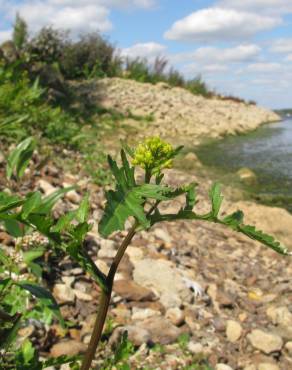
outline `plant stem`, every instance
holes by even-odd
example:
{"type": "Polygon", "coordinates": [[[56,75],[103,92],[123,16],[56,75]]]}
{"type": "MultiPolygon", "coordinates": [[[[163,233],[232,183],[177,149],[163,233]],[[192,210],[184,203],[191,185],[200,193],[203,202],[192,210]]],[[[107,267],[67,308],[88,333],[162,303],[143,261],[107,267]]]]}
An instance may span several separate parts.
{"type": "Polygon", "coordinates": [[[107,276],[106,282],[107,290],[103,289],[101,295],[99,304],[99,308],[88,348],[82,363],[81,370],[89,370],[95,355],[97,347],[101,337],[106,318],[109,307],[115,274],[128,245],[129,245],[136,232],[137,224],[136,222],[129,231],[119,248],[112,264],[109,272],[107,276]]]}
{"type": "MultiPolygon", "coordinates": [[[[123,256],[128,246],[136,233],[138,225],[137,220],[135,222],[129,231],[127,235],[121,244],[113,261],[106,279],[106,288],[102,290],[99,304],[99,308],[95,322],[89,345],[86,353],[85,354],[81,368],[81,370],[89,370],[95,355],[97,347],[101,337],[106,318],[110,303],[115,274],[117,270],[123,256]]],[[[154,210],[158,207],[160,201],[156,201],[154,205],[150,209],[147,213],[147,216],[151,215],[154,210]]]]}

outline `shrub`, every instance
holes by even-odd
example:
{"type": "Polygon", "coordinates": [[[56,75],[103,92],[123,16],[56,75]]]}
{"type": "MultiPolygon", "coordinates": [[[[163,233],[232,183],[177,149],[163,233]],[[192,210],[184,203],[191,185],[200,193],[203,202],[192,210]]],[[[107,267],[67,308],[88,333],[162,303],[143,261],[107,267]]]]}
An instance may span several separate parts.
{"type": "Polygon", "coordinates": [[[60,58],[60,68],[64,76],[69,79],[89,77],[102,77],[113,73],[113,66],[117,67],[119,60],[114,58],[115,47],[98,33],[90,33],[85,35],[81,36],[80,40],[76,42],[71,41],[66,44],[60,58]]]}
{"type": "Polygon", "coordinates": [[[150,73],[149,66],[147,60],[148,59],[138,58],[133,59],[129,58],[126,58],[125,65],[125,77],[131,79],[135,80],[139,82],[150,82],[150,73]]]}
{"type": "Polygon", "coordinates": [[[199,76],[195,78],[187,81],[185,84],[185,88],[195,95],[201,95],[205,97],[209,97],[213,95],[212,94],[208,88],[206,84],[202,79],[201,76],[199,76]]]}
{"type": "Polygon", "coordinates": [[[37,35],[30,40],[27,44],[26,51],[26,56],[29,62],[41,62],[49,64],[58,63],[62,54],[62,53],[67,41],[67,37],[66,32],[55,29],[51,27],[43,27],[37,34],[37,35]]]}
{"type": "Polygon", "coordinates": [[[45,97],[45,90],[39,86],[38,80],[31,84],[28,74],[16,65],[3,66],[3,64],[0,68],[0,135],[2,125],[2,134],[5,134],[10,127],[14,127],[14,133],[18,136],[22,137],[26,135],[30,135],[38,129],[38,134],[46,138],[55,143],[62,143],[76,146],[78,142],[74,140],[76,136],[80,134],[80,128],[76,121],[70,114],[65,112],[59,107],[54,108],[47,103],[45,97]],[[7,123],[7,116],[9,118],[7,123]]]}

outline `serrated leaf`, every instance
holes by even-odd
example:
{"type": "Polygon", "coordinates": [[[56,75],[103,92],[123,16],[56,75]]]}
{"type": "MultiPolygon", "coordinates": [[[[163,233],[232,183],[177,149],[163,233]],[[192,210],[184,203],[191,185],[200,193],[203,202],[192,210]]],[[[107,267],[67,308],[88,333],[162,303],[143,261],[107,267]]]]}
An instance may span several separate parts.
{"type": "Polygon", "coordinates": [[[134,167],[131,168],[128,161],[124,150],[121,151],[121,156],[124,172],[126,177],[127,183],[130,186],[135,186],[136,184],[134,174],[134,167]]]}
{"type": "Polygon", "coordinates": [[[223,196],[221,194],[221,188],[220,184],[216,183],[212,186],[212,187],[210,191],[210,197],[212,204],[212,215],[213,217],[217,217],[219,213],[221,205],[223,200],[223,196]]]}
{"type": "Polygon", "coordinates": [[[287,248],[283,246],[280,242],[275,240],[273,236],[267,234],[262,231],[258,230],[253,226],[249,225],[240,225],[238,229],[241,232],[246,235],[250,238],[258,241],[267,246],[271,248],[275,251],[281,254],[285,255],[289,254],[289,252],[287,248]]]}
{"type": "Polygon", "coordinates": [[[224,224],[232,226],[236,226],[242,223],[244,218],[244,215],[242,211],[238,210],[230,215],[226,216],[222,221],[224,224]]]}
{"type": "Polygon", "coordinates": [[[131,216],[135,217],[143,227],[147,228],[149,226],[149,222],[147,219],[142,206],[144,200],[140,197],[133,191],[124,192],[120,187],[117,191],[110,191],[106,193],[107,204],[102,218],[99,224],[99,231],[102,236],[106,237],[115,231],[123,230],[126,220],[131,216]]]}

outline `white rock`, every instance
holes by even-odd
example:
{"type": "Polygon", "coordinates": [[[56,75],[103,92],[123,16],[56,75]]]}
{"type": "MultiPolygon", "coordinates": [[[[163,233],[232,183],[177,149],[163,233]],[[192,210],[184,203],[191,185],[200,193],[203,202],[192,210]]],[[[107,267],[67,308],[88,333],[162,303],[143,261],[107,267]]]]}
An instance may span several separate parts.
{"type": "Polygon", "coordinates": [[[88,302],[93,300],[92,296],[80,290],[76,289],[74,289],[74,292],[77,298],[82,301],[86,301],[88,302]]]}
{"type": "Polygon", "coordinates": [[[100,249],[98,252],[98,257],[101,258],[106,258],[110,259],[114,258],[117,252],[115,250],[111,249],[107,249],[103,248],[105,249],[100,249]]]}
{"type": "Polygon", "coordinates": [[[97,260],[96,259],[95,264],[100,270],[102,272],[105,274],[107,274],[109,270],[109,269],[108,265],[103,261],[101,260],[97,260]]]}
{"type": "Polygon", "coordinates": [[[254,348],[258,349],[267,354],[269,354],[281,350],[283,346],[283,341],[281,337],[275,334],[267,333],[261,330],[258,329],[254,329],[247,337],[248,339],[254,348]]]}
{"type": "Polygon", "coordinates": [[[143,250],[142,252],[141,248],[130,246],[129,246],[126,251],[126,253],[129,257],[131,261],[135,261],[143,259],[144,255],[143,250]]]}
{"type": "Polygon", "coordinates": [[[269,363],[260,363],[258,366],[258,370],[280,370],[279,366],[275,364],[269,363]]]}
{"type": "Polygon", "coordinates": [[[187,347],[190,352],[194,354],[198,354],[203,353],[204,349],[201,343],[197,343],[190,341],[187,346],[187,347]]]}
{"type": "Polygon", "coordinates": [[[292,355],[292,341],[290,341],[286,343],[285,348],[287,350],[290,355],[292,355]]]}
{"type": "Polygon", "coordinates": [[[154,231],[154,235],[158,238],[162,240],[166,243],[171,243],[172,241],[172,240],[168,232],[160,228],[156,228],[154,231]]]}
{"type": "Polygon", "coordinates": [[[160,301],[166,308],[177,307],[181,305],[182,301],[187,302],[192,298],[192,293],[186,286],[182,279],[181,275],[172,262],[159,259],[144,258],[143,260],[133,261],[134,268],[133,277],[136,282],[141,285],[152,289],[160,295],[160,301]]]}
{"type": "Polygon", "coordinates": [[[215,370],[233,370],[233,368],[232,368],[228,365],[221,363],[220,363],[216,365],[215,370]]]}
{"type": "Polygon", "coordinates": [[[292,314],[288,309],[288,308],[284,306],[280,307],[276,307],[272,306],[273,307],[269,307],[266,312],[268,317],[272,320],[273,324],[277,325],[286,326],[292,326],[292,314]]]}
{"type": "Polygon", "coordinates": [[[241,337],[242,333],[242,329],[241,325],[237,322],[232,320],[228,320],[226,326],[226,334],[227,338],[230,342],[234,343],[241,337]]]}
{"type": "Polygon", "coordinates": [[[61,303],[70,302],[74,302],[75,298],[75,293],[73,289],[69,286],[65,284],[56,284],[53,289],[53,294],[57,301],[61,303]]]}
{"type": "Polygon", "coordinates": [[[159,311],[148,308],[144,309],[140,308],[133,308],[132,320],[143,320],[156,316],[160,316],[161,314],[159,311]]]}
{"type": "Polygon", "coordinates": [[[82,199],[80,195],[74,190],[72,190],[65,194],[66,199],[67,199],[74,204],[78,204],[80,203],[82,199]]]}
{"type": "Polygon", "coordinates": [[[38,181],[38,185],[41,190],[42,190],[45,195],[46,196],[50,195],[57,190],[57,189],[48,182],[45,180],[41,179],[38,181]]]}

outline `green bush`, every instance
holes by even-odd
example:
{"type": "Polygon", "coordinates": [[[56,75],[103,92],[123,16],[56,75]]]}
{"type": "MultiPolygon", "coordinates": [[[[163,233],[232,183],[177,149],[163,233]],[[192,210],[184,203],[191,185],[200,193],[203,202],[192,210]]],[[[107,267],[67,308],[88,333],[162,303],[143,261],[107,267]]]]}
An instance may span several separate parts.
{"type": "Polygon", "coordinates": [[[199,76],[195,78],[186,82],[184,87],[192,93],[196,95],[201,95],[205,97],[210,97],[212,94],[210,90],[208,88],[206,84],[202,79],[201,76],[199,76]]]}
{"type": "Polygon", "coordinates": [[[14,127],[14,132],[19,136],[31,135],[36,130],[38,130],[38,134],[46,138],[55,143],[63,143],[73,145],[77,144],[75,138],[80,132],[80,127],[72,115],[63,111],[60,107],[53,107],[46,102],[45,97],[45,90],[39,86],[38,79],[32,85],[26,71],[22,71],[18,64],[6,66],[0,66],[0,133],[5,134],[9,128],[14,127]]]}
{"type": "Polygon", "coordinates": [[[64,48],[67,42],[67,37],[66,32],[55,29],[51,27],[43,27],[32,39],[28,41],[26,48],[26,57],[29,62],[43,62],[49,64],[58,63],[61,57],[64,48]]]}
{"type": "Polygon", "coordinates": [[[79,41],[75,42],[71,41],[66,44],[59,59],[60,69],[65,77],[65,78],[70,79],[94,77],[102,77],[113,73],[113,65],[115,70],[119,64],[118,59],[114,57],[115,47],[98,33],[89,33],[82,36],[79,41]]]}

